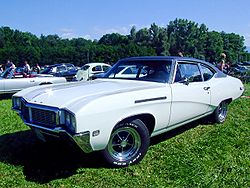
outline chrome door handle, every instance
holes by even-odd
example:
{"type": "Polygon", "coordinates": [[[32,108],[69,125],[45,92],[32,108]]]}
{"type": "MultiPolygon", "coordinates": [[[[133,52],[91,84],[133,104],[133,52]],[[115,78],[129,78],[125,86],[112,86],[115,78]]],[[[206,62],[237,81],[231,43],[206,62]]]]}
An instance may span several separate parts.
{"type": "Polygon", "coordinates": [[[207,91],[208,89],[209,91],[210,87],[204,87],[203,89],[207,91]]]}
{"type": "Polygon", "coordinates": [[[35,82],[35,80],[30,80],[30,82],[35,82]]]}

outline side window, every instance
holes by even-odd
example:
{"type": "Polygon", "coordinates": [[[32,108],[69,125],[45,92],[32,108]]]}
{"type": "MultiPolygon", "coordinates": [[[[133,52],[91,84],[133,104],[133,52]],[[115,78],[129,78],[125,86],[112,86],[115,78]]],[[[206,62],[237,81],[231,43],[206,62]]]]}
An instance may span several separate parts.
{"type": "Polygon", "coordinates": [[[85,65],[80,69],[83,70],[87,70],[90,66],[89,65],[85,65]]]}
{"type": "Polygon", "coordinates": [[[201,65],[202,72],[204,80],[204,81],[208,81],[209,80],[213,77],[214,73],[214,71],[213,71],[209,68],[207,66],[201,65]]]}
{"type": "Polygon", "coordinates": [[[133,73],[130,67],[126,69],[122,74],[133,74],[133,73]]]}
{"type": "Polygon", "coordinates": [[[50,73],[56,73],[57,71],[57,67],[53,67],[50,71],[50,73]]]}
{"type": "Polygon", "coordinates": [[[189,82],[201,82],[202,80],[202,78],[198,65],[189,63],[178,63],[175,76],[175,82],[178,82],[186,78],[187,78],[189,82]]]}
{"type": "Polygon", "coordinates": [[[70,70],[74,69],[74,66],[72,65],[67,65],[68,70],[70,70]]]}
{"type": "Polygon", "coordinates": [[[94,67],[93,66],[92,71],[102,71],[101,65],[100,67],[99,65],[94,67]]]}
{"type": "Polygon", "coordinates": [[[58,66],[60,67],[57,67],[57,72],[62,72],[66,71],[66,67],[62,66],[58,66]]]}
{"type": "Polygon", "coordinates": [[[109,70],[111,68],[109,66],[105,66],[104,64],[103,69],[104,73],[105,72],[109,70]]]}

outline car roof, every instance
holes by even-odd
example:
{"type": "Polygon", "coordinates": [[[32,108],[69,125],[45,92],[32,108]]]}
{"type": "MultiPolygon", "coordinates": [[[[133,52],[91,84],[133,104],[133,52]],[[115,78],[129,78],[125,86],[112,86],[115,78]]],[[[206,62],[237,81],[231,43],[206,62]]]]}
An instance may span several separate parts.
{"type": "Polygon", "coordinates": [[[170,61],[186,61],[200,63],[207,65],[210,67],[211,67],[218,73],[217,76],[218,77],[224,77],[227,75],[225,74],[212,64],[203,60],[198,59],[189,57],[172,56],[142,56],[140,57],[131,57],[122,59],[119,61],[135,61],[146,60],[161,61],[165,60],[170,61]]]}
{"type": "Polygon", "coordinates": [[[63,63],[61,64],[54,64],[46,66],[49,67],[51,68],[51,67],[64,66],[70,66],[68,65],[73,66],[71,65],[75,66],[73,64],[67,63],[63,63]]]}
{"type": "Polygon", "coordinates": [[[192,61],[206,63],[205,61],[194,58],[188,57],[171,56],[170,56],[143,56],[139,57],[134,57],[124,58],[120,60],[130,60],[128,61],[135,60],[169,60],[184,61],[192,61]]]}
{"type": "Polygon", "coordinates": [[[156,60],[154,61],[160,60],[177,61],[188,61],[200,63],[206,64],[213,67],[213,68],[217,68],[212,65],[212,64],[202,60],[194,58],[188,57],[171,56],[144,56],[140,57],[131,57],[122,59],[119,61],[129,61],[150,60],[156,60]]]}
{"type": "Polygon", "coordinates": [[[90,65],[89,66],[103,65],[110,66],[111,66],[111,65],[104,63],[98,62],[94,62],[92,63],[88,63],[82,66],[90,65]]]}

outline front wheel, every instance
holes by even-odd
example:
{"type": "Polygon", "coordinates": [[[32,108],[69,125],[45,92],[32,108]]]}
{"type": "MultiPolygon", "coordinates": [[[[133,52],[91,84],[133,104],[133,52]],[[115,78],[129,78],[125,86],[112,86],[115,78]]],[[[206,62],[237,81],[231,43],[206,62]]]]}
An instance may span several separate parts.
{"type": "Polygon", "coordinates": [[[134,120],[134,121],[118,124],[114,129],[111,135],[110,139],[106,148],[102,151],[105,161],[112,165],[112,166],[117,167],[126,166],[140,162],[145,155],[148,149],[150,140],[149,137],[149,133],[147,128],[143,122],[139,120],[134,120]]]}
{"type": "Polygon", "coordinates": [[[225,120],[227,115],[228,109],[228,103],[226,101],[222,101],[219,105],[215,110],[213,114],[213,118],[216,124],[217,123],[223,123],[225,120]]]}

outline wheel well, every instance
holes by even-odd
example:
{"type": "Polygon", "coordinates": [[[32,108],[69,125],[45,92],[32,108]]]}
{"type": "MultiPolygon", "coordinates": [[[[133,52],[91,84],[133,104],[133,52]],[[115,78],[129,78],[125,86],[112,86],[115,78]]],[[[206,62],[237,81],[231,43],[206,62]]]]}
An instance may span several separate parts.
{"type": "Polygon", "coordinates": [[[141,120],[146,126],[149,132],[149,135],[151,135],[155,127],[155,119],[153,115],[149,114],[141,114],[133,116],[123,119],[120,123],[126,122],[130,121],[129,122],[134,120],[137,119],[141,120]]]}
{"type": "Polygon", "coordinates": [[[228,98],[230,99],[223,100],[229,104],[232,102],[232,98],[228,98]]]}

